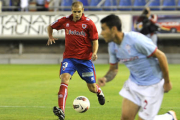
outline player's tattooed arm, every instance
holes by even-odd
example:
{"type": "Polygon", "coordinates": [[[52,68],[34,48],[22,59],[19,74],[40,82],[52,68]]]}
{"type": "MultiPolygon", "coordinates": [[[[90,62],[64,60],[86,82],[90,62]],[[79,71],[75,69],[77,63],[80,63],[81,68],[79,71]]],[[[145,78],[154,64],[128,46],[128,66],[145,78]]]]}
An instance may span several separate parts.
{"type": "Polygon", "coordinates": [[[118,63],[114,64],[110,64],[110,68],[106,75],[104,77],[106,78],[106,82],[108,82],[114,79],[118,72],[118,63]]]}
{"type": "Polygon", "coordinates": [[[101,86],[105,86],[106,84],[106,82],[108,82],[114,79],[114,78],[118,72],[118,63],[114,64],[110,64],[110,67],[108,71],[104,77],[98,79],[98,85],[101,86]]]}

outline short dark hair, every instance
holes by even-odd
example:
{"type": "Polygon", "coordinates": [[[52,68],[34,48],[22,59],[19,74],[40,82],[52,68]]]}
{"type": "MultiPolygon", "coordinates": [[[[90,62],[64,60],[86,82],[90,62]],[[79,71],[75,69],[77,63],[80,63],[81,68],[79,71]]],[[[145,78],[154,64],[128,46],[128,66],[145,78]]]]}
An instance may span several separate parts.
{"type": "Polygon", "coordinates": [[[101,24],[103,23],[107,23],[106,24],[109,28],[113,28],[111,27],[116,26],[118,30],[118,31],[122,31],[122,27],[121,29],[122,26],[121,21],[119,17],[113,14],[107,16],[102,19],[101,18],[101,22],[100,20],[101,24]]]}
{"type": "Polygon", "coordinates": [[[147,15],[149,12],[147,9],[144,9],[142,13],[143,14],[147,15]]]}

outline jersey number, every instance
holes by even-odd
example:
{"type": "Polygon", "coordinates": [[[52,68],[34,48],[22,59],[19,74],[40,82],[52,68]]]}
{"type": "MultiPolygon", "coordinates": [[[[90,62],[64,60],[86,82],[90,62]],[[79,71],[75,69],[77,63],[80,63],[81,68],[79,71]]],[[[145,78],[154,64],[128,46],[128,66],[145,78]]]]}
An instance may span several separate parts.
{"type": "Polygon", "coordinates": [[[144,100],[145,105],[144,108],[145,110],[148,103],[147,100],[144,100]]]}
{"type": "Polygon", "coordinates": [[[68,65],[68,62],[64,62],[62,68],[63,68],[63,72],[65,70],[68,65]]]}

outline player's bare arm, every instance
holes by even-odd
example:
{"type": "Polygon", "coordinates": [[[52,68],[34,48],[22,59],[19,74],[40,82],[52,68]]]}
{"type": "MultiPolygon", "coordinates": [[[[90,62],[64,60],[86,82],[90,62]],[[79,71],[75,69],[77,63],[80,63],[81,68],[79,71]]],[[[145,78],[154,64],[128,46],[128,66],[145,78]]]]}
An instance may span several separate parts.
{"type": "Polygon", "coordinates": [[[92,61],[95,61],[97,58],[97,53],[99,45],[98,40],[94,40],[93,42],[93,46],[92,51],[93,51],[92,56],[92,61]]]}
{"type": "Polygon", "coordinates": [[[56,42],[54,41],[59,39],[55,38],[54,38],[52,34],[53,34],[53,30],[51,26],[49,25],[47,28],[48,32],[48,36],[49,36],[47,43],[47,45],[49,45],[56,42]]]}
{"type": "Polygon", "coordinates": [[[99,86],[105,86],[106,82],[108,82],[114,79],[115,75],[116,76],[118,72],[118,63],[114,64],[110,64],[110,67],[108,71],[104,77],[98,79],[98,82],[99,86]]]}
{"type": "Polygon", "coordinates": [[[164,88],[164,92],[167,92],[172,89],[172,87],[169,77],[169,73],[168,64],[166,56],[163,52],[158,49],[154,52],[153,56],[157,57],[160,65],[161,70],[162,70],[164,81],[165,79],[164,88]]]}

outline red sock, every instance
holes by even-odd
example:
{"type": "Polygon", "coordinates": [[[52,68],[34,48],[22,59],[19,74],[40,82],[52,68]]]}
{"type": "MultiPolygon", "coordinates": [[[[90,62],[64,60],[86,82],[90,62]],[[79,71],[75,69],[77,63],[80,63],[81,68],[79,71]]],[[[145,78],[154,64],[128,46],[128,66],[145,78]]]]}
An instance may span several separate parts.
{"type": "Polygon", "coordinates": [[[65,110],[65,106],[68,93],[67,87],[68,89],[68,84],[62,83],[61,84],[58,94],[58,102],[59,108],[61,108],[64,112],[65,110]]]}
{"type": "Polygon", "coordinates": [[[97,92],[95,93],[100,94],[102,90],[101,89],[96,83],[97,91],[97,92]]]}

